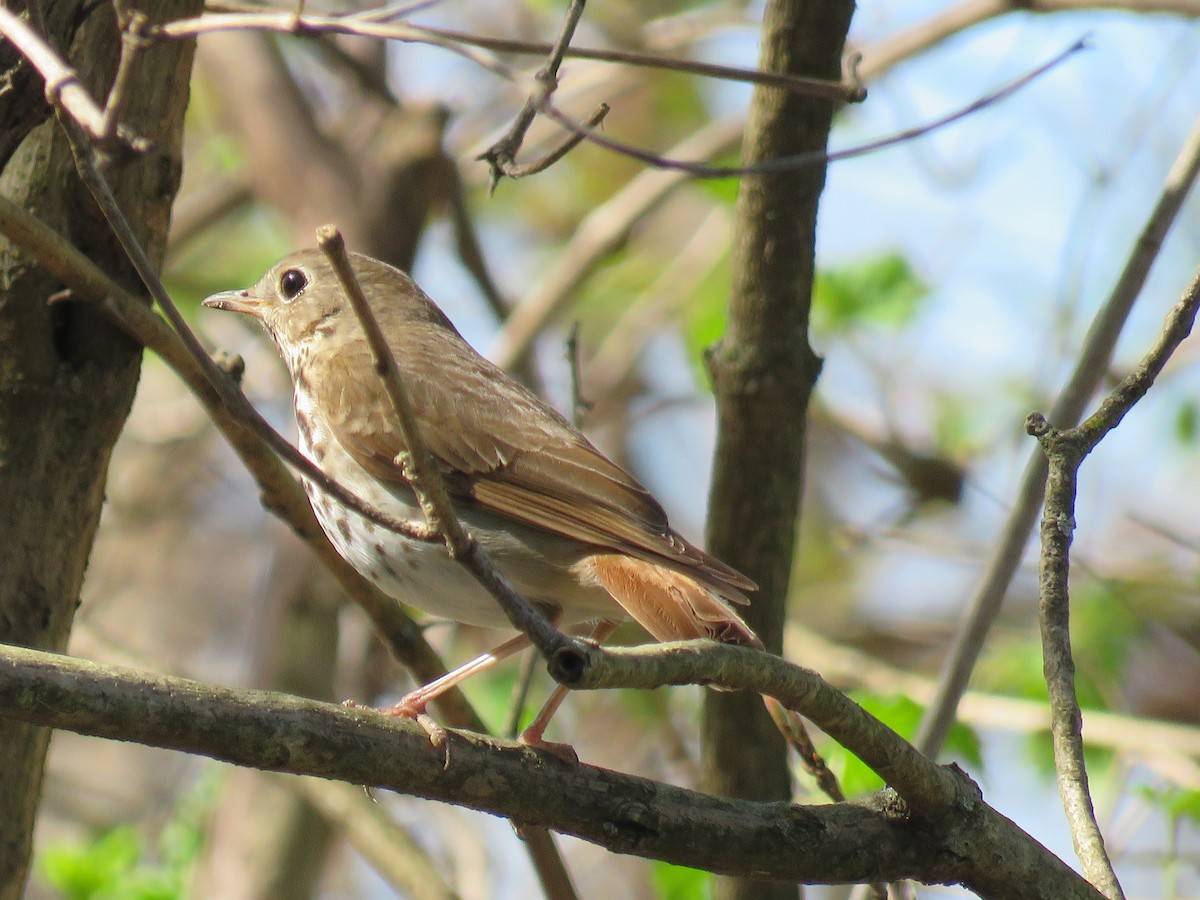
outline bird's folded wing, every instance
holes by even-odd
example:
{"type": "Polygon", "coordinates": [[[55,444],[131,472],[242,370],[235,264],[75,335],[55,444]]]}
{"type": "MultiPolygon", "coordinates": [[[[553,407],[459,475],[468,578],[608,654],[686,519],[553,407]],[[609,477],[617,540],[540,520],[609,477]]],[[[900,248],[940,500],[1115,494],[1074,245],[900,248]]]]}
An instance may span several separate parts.
{"type": "MultiPolygon", "coordinates": [[[[424,359],[421,341],[405,347],[405,366],[427,365],[447,373],[445,378],[408,379],[407,386],[420,421],[422,438],[441,465],[453,492],[510,519],[598,546],[620,550],[687,571],[733,602],[745,602],[744,592],[756,589],[752,580],[687,542],[670,527],[664,510],[642,485],[605,457],[555,411],[473,352],[465,343],[451,352],[455,358],[424,359]]],[[[325,396],[321,408],[330,411],[330,426],[336,438],[360,464],[382,480],[404,481],[395,457],[404,449],[391,405],[381,385],[374,380],[358,383],[351,377],[330,377],[328,384],[338,385],[339,396],[325,396]]],[[[334,363],[351,371],[371,371],[347,356],[334,363]]]]}

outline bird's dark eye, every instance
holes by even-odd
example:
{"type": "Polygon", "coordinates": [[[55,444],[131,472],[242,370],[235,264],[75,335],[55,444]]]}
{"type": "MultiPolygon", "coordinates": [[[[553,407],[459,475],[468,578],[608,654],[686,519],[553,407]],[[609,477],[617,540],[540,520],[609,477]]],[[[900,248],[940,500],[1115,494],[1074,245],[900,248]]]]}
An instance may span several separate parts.
{"type": "Polygon", "coordinates": [[[285,271],[280,278],[280,290],[284,297],[289,300],[293,299],[303,291],[308,285],[308,277],[302,270],[293,268],[285,271]]]}

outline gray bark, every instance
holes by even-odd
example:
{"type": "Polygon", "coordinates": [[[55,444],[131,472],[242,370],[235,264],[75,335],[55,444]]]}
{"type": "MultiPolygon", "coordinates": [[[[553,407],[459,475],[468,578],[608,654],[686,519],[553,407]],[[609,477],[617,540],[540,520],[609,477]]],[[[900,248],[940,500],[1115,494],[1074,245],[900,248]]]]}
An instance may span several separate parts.
{"type": "MultiPolygon", "coordinates": [[[[141,349],[88,308],[46,302],[62,285],[8,242],[0,239],[0,642],[60,651],[66,644],[100,513],[110,453],[131,404],[138,376],[141,349]]],[[[0,60],[14,87],[0,96],[0,194],[26,207],[63,234],[122,283],[132,287],[136,282],[97,210],[76,177],[66,139],[44,103],[42,79],[5,44],[0,60]]],[[[170,209],[180,174],[179,141],[187,98],[192,49],[190,43],[164,45],[143,54],[125,120],[134,131],[152,138],[154,150],[113,170],[114,188],[153,259],[161,259],[170,209]]],[[[49,731],[7,720],[0,724],[0,899],[20,897],[26,877],[49,731]]],[[[33,9],[32,24],[47,29],[51,41],[76,69],[94,96],[102,97],[113,76],[120,43],[110,5],[47,0],[33,9]]],[[[194,0],[172,0],[156,4],[156,15],[194,13],[202,5],[194,0]]]]}
{"type": "MultiPolygon", "coordinates": [[[[758,582],[747,619],[771,652],[780,653],[802,489],[807,406],[821,366],[807,336],[813,277],[816,215],[825,176],[824,166],[810,166],[784,173],[743,178],[737,204],[738,221],[727,334],[709,358],[720,423],[710,504],[708,546],[711,551],[758,582]]],[[[757,696],[708,693],[703,722],[705,784],[714,793],[760,800],[784,800],[791,796],[785,746],[757,696]]],[[[773,0],[766,8],[759,65],[761,70],[836,79],[853,7],[851,2],[808,3],[797,0],[773,0]]],[[[825,149],[833,112],[833,104],[760,87],[754,93],[742,157],[746,164],[825,149]]],[[[796,898],[795,887],[721,878],[716,895],[721,898],[796,898]]]]}

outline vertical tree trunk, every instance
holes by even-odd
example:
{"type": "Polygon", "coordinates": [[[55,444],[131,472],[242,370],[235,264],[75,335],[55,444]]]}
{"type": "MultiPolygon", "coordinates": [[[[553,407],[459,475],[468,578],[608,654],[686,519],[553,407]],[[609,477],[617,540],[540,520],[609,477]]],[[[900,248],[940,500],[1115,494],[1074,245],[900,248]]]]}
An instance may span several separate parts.
{"type": "MultiPolygon", "coordinates": [[[[821,366],[808,338],[818,200],[825,178],[824,166],[811,166],[782,174],[744,177],[737,202],[738,222],[727,333],[709,358],[720,420],[709,519],[708,545],[711,551],[755,579],[760,586],[747,617],[771,652],[781,652],[786,598],[802,492],[807,405],[821,366]]],[[[720,794],[766,800],[787,799],[791,793],[784,745],[757,697],[709,692],[703,713],[704,773],[708,789],[720,794]]],[[[759,67],[767,71],[836,79],[854,3],[769,0],[766,8],[759,67]]],[[[825,149],[833,111],[832,103],[760,87],[754,93],[742,156],[746,164],[825,149]]],[[[796,898],[795,886],[719,878],[718,898],[796,898]]]]}
{"type": "MultiPolygon", "coordinates": [[[[140,349],[86,308],[68,305],[48,307],[46,299],[63,286],[9,243],[0,238],[0,641],[49,650],[65,649],[101,509],[109,456],[132,401],[139,371],[140,349]]],[[[41,80],[7,46],[0,59],[15,88],[0,96],[1,194],[27,208],[62,233],[122,283],[136,288],[135,278],[75,173],[70,153],[57,123],[47,116],[41,80]]],[[[113,169],[114,189],[153,259],[160,260],[180,170],[180,143],[192,55],[191,43],[158,45],[142,54],[125,120],[130,129],[153,140],[152,152],[113,169]]],[[[20,897],[25,881],[49,731],[0,720],[0,900],[20,897]]],[[[45,30],[94,95],[102,99],[115,71],[120,42],[111,5],[79,1],[33,4],[31,24],[45,30]]],[[[154,17],[196,14],[200,0],[165,0],[149,8],[154,17]]]]}

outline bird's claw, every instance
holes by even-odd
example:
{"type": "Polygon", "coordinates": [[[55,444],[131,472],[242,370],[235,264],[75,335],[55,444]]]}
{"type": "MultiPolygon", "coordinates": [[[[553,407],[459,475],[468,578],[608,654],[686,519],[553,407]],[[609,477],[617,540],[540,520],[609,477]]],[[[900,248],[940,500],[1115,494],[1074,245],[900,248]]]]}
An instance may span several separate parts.
{"type": "Polygon", "coordinates": [[[569,766],[578,766],[580,762],[578,754],[574,747],[568,743],[554,742],[547,741],[538,736],[523,734],[518,737],[518,743],[532,749],[543,751],[557,758],[569,766]]]}

